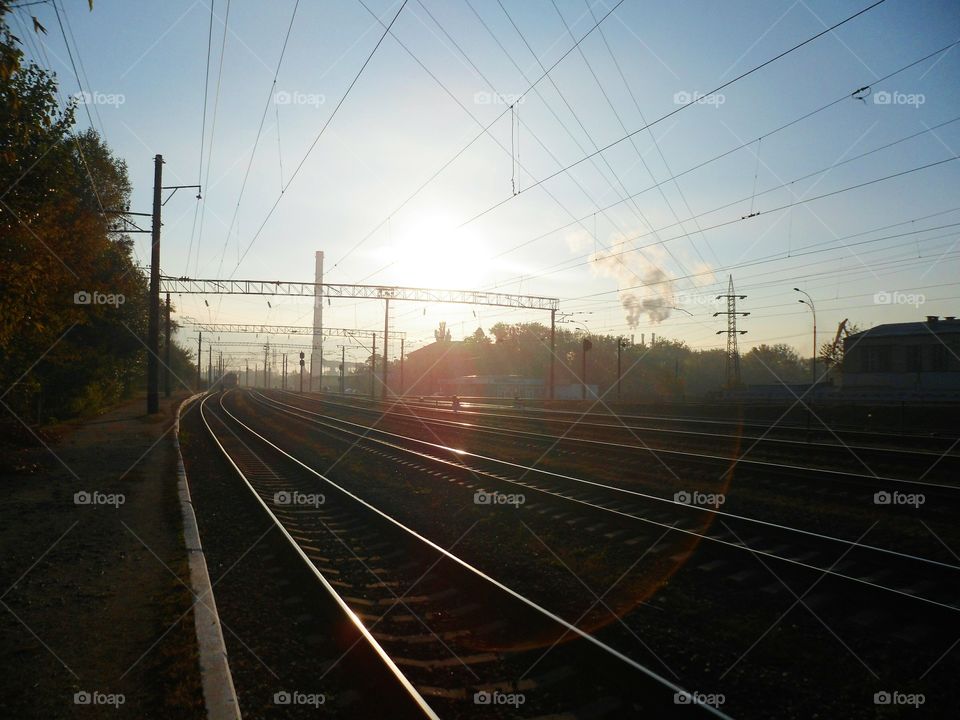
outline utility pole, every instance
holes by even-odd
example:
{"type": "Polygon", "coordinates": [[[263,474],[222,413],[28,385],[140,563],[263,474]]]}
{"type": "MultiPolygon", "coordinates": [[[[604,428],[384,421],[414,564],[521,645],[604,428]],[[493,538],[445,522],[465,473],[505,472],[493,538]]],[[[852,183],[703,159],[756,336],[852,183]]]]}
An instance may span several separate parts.
{"type": "Polygon", "coordinates": [[[405,388],[404,381],[404,338],[401,337],[400,364],[400,371],[399,388],[401,397],[404,393],[405,388]]]}
{"type": "Polygon", "coordinates": [[[621,336],[622,337],[618,337],[617,354],[617,401],[621,401],[621,382],[622,378],[621,363],[621,357],[622,349],[629,346],[625,338],[621,336]]]}
{"type": "Polygon", "coordinates": [[[201,391],[202,381],[202,331],[200,331],[198,337],[198,351],[197,374],[197,391],[201,391]]]}
{"type": "Polygon", "coordinates": [[[160,249],[161,207],[166,202],[161,202],[161,190],[172,189],[175,193],[177,189],[190,187],[198,190],[197,199],[200,199],[199,185],[162,187],[162,172],[163,160],[162,155],[156,154],[154,160],[154,185],[151,236],[151,263],[148,326],[147,339],[147,414],[155,414],[159,412],[159,359],[160,283],[160,249]]]}
{"type": "Polygon", "coordinates": [[[582,400],[586,400],[587,392],[587,352],[592,349],[592,343],[588,338],[584,338],[582,342],[582,366],[581,370],[582,388],[582,400]]]}
{"type": "Polygon", "coordinates": [[[212,355],[212,345],[208,342],[208,389],[212,387],[213,382],[212,355]]]}
{"type": "Polygon", "coordinates": [[[550,347],[549,374],[549,380],[548,397],[551,402],[555,399],[555,326],[556,310],[551,309],[550,347]]]}
{"type": "Polygon", "coordinates": [[[171,304],[169,292],[166,296],[165,351],[164,395],[168,399],[171,395],[171,371],[170,367],[171,357],[171,304]]]}
{"type": "Polygon", "coordinates": [[[372,333],[372,338],[371,372],[371,384],[370,388],[371,400],[376,400],[375,389],[376,365],[376,333],[372,333]]]}
{"type": "Polygon", "coordinates": [[[727,310],[723,312],[715,312],[713,316],[727,315],[728,329],[719,331],[715,334],[727,334],[726,367],[726,384],[728,388],[740,387],[741,379],[738,346],[738,334],[746,334],[746,330],[738,331],[737,326],[737,316],[749,316],[750,312],[737,312],[736,307],[736,299],[744,299],[748,296],[735,294],[732,273],[729,278],[727,295],[718,295],[716,299],[727,299],[727,310]]]}
{"type": "Polygon", "coordinates": [[[320,380],[320,392],[323,390],[322,378],[323,372],[323,279],[324,255],[323,251],[315,251],[315,258],[314,314],[313,321],[313,337],[310,367],[310,384],[312,390],[312,379],[314,360],[319,354],[320,380]]]}
{"type": "Polygon", "coordinates": [[[158,390],[159,378],[158,368],[159,350],[159,312],[160,258],[161,202],[162,172],[163,158],[158,153],[155,157],[152,221],[152,233],[150,287],[147,347],[148,352],[147,363],[147,414],[155,414],[159,412],[159,394],[158,390]]]}
{"type": "Polygon", "coordinates": [[[264,348],[264,388],[269,390],[269,372],[268,367],[269,345],[269,339],[264,348]]]}
{"type": "Polygon", "coordinates": [[[383,350],[384,354],[382,374],[383,378],[382,382],[383,386],[381,396],[384,401],[387,399],[388,391],[388,345],[389,323],[389,318],[390,298],[386,296],[385,301],[384,334],[384,339],[383,350]]]}

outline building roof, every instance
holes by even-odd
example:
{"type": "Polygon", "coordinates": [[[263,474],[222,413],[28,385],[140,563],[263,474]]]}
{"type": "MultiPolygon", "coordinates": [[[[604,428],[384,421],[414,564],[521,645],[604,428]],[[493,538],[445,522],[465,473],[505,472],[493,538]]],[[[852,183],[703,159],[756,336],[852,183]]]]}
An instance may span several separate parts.
{"type": "Polygon", "coordinates": [[[882,324],[849,336],[851,339],[862,336],[875,337],[890,337],[923,336],[960,333],[960,320],[950,319],[932,321],[882,324]]]}

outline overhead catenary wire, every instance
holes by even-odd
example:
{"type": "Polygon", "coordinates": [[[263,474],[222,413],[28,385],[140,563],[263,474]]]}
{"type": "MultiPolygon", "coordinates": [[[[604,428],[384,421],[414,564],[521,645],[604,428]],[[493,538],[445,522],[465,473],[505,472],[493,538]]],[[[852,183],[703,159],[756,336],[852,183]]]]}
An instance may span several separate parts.
{"type": "Polygon", "coordinates": [[[271,102],[275,102],[275,93],[277,82],[300,4],[300,0],[296,0],[284,38],[274,74],[265,103],[258,128],[244,175],[232,218],[227,230],[223,249],[221,253],[217,274],[220,276],[226,251],[230,236],[237,218],[250,173],[271,102]]]}
{"type": "MultiPolygon", "coordinates": [[[[400,38],[393,34],[394,38],[398,43],[477,125],[486,131],[490,138],[508,155],[513,155],[489,129],[489,125],[485,126],[456,96],[409,48],[400,38]]],[[[464,59],[471,71],[500,97],[504,97],[478,67],[475,63],[424,4],[418,0],[418,4],[464,59]]],[[[573,224],[578,224],[586,232],[590,232],[587,227],[549,188],[544,187],[544,192],[562,210],[574,220],[573,224]]],[[[506,50],[481,17],[467,0],[468,6],[518,71],[523,73],[519,65],[506,50]]],[[[531,137],[559,167],[562,163],[551,150],[530,127],[524,124],[531,137]]],[[[600,204],[575,175],[571,174],[570,179],[592,205],[600,204]]],[[[579,146],[579,142],[563,121],[550,106],[546,104],[553,116],[575,143],[579,146]]],[[[364,276],[359,282],[363,283],[388,268],[394,265],[396,261],[391,261],[364,276]]],[[[533,173],[524,167],[517,154],[515,158],[519,170],[534,178],[533,173]]],[[[605,215],[612,226],[625,233],[611,217],[605,215]]],[[[361,3],[375,19],[376,15],[360,0],[361,3]]],[[[534,88],[534,92],[542,99],[539,90],[534,88]]],[[[517,115],[518,124],[522,123],[522,118],[517,115]]],[[[609,187],[616,192],[611,182],[609,187]]],[[[513,105],[519,104],[520,98],[513,105]]]]}
{"type": "MultiPolygon", "coordinates": [[[[957,159],[959,156],[951,156],[940,160],[881,177],[869,180],[808,198],[804,198],[777,206],[764,211],[764,215],[780,211],[840,194],[924,170],[943,165],[957,159]]],[[[710,230],[754,219],[745,215],[708,226],[703,230],[710,230]]],[[[683,236],[679,235],[674,237],[649,243],[640,249],[655,246],[683,236]]],[[[560,269],[564,271],[588,264],[593,260],[588,260],[564,267],[560,269]]],[[[629,248],[613,254],[617,256],[631,252],[639,248],[629,248]]],[[[533,276],[540,277],[552,273],[540,272],[533,276]]],[[[491,287],[500,287],[511,283],[503,282],[491,287]]],[[[626,240],[640,239],[642,234],[626,240]]],[[[742,202],[742,199],[734,202],[742,202]]]]}
{"type": "Polygon", "coordinates": [[[233,277],[245,257],[262,232],[267,223],[275,211],[283,197],[285,192],[296,178],[327,128],[330,124],[380,46],[389,33],[391,28],[404,9],[408,0],[403,0],[402,4],[350,83],[338,102],[309,147],[259,227],[242,253],[238,262],[230,276],[233,277]]]}
{"type": "MultiPolygon", "coordinates": [[[[496,118],[488,124],[463,147],[444,163],[410,195],[388,214],[388,217],[396,214],[404,207],[448,167],[467,151],[475,142],[485,135],[492,126],[508,112],[505,108],[496,118]]],[[[576,46],[592,33],[594,29],[615,11],[626,0],[618,0],[610,10],[570,48],[542,75],[523,93],[517,98],[517,102],[540,82],[555,67],[561,62],[574,50],[576,46]]],[[[341,263],[361,246],[380,229],[386,220],[385,218],[355,244],[333,264],[329,271],[336,269],[341,263]]]]}
{"type": "MultiPolygon", "coordinates": [[[[220,94],[231,4],[231,0],[227,0],[223,23],[223,33],[221,41],[217,80],[214,99],[209,142],[207,148],[207,157],[204,165],[206,172],[202,182],[203,194],[206,198],[211,189],[209,184],[213,152],[215,141],[220,94]]],[[[200,247],[202,243],[205,224],[206,202],[201,202],[199,228],[197,239],[197,247],[195,269],[195,275],[199,268],[200,247]]],[[[187,261],[187,268],[189,272],[190,255],[188,252],[187,261]]]]}
{"type": "MultiPolygon", "coordinates": [[[[726,88],[790,54],[858,17],[886,2],[886,0],[878,0],[874,3],[798,43],[735,77],[721,84],[704,94],[706,96],[715,95],[726,88]]],[[[617,145],[631,137],[650,128],[696,104],[696,102],[682,105],[639,128],[553,173],[530,185],[525,192],[544,183],[568,170],[581,164],[617,145]]],[[[510,197],[500,201],[478,213],[462,223],[457,227],[462,227],[475,221],[514,198],[510,197]]]]}
{"type": "Polygon", "coordinates": [[[204,146],[206,131],[206,118],[208,102],[209,77],[212,42],[212,35],[214,16],[215,0],[210,0],[210,6],[204,82],[200,142],[199,146],[197,179],[198,189],[187,253],[187,265],[189,269],[189,261],[194,241],[200,208],[201,192],[203,177],[204,146]]]}
{"type": "MultiPolygon", "coordinates": [[[[747,141],[742,142],[737,145],[643,189],[633,195],[638,196],[650,191],[667,182],[674,181],[731,155],[750,146],[762,137],[768,138],[815,116],[848,100],[863,88],[852,93],[846,93],[822,105],[747,141]]],[[[927,54],[877,79],[874,84],[890,79],[938,55],[943,54],[959,44],[960,39],[927,54]]],[[[585,215],[577,220],[554,228],[535,237],[513,246],[491,257],[491,259],[498,259],[555,233],[566,229],[577,222],[587,219],[590,215],[585,215]]],[[[621,201],[616,201],[598,210],[609,210],[619,205],[621,201]]],[[[696,215],[691,215],[688,220],[695,219],[696,215]]],[[[681,237],[687,237],[686,233],[681,237]]]]}

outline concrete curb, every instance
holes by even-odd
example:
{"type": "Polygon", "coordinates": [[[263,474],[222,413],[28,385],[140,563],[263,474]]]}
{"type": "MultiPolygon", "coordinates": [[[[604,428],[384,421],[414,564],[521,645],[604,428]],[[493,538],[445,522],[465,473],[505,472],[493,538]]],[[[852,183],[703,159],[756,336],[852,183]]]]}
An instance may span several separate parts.
{"type": "Polygon", "coordinates": [[[198,393],[183,401],[178,408],[174,428],[174,445],[177,457],[178,492],[181,505],[185,546],[188,553],[191,585],[194,598],[194,619],[199,651],[199,660],[204,698],[208,718],[212,720],[240,720],[241,715],[229,665],[224,639],[205,559],[203,552],[179,443],[180,416],[184,408],[205,394],[198,393]]]}

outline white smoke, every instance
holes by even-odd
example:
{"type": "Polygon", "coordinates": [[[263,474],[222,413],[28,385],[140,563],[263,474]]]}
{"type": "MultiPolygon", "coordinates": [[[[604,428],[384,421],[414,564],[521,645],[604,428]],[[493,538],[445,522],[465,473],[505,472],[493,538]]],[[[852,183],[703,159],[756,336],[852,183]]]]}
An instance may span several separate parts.
{"type": "Polygon", "coordinates": [[[641,319],[645,316],[650,323],[659,324],[668,318],[675,306],[674,289],[674,281],[662,267],[662,263],[658,263],[652,260],[642,251],[622,252],[623,243],[614,243],[609,252],[596,252],[591,257],[592,266],[598,274],[608,276],[617,280],[618,288],[631,288],[620,292],[620,299],[628,326],[633,329],[639,326],[641,319]]]}

